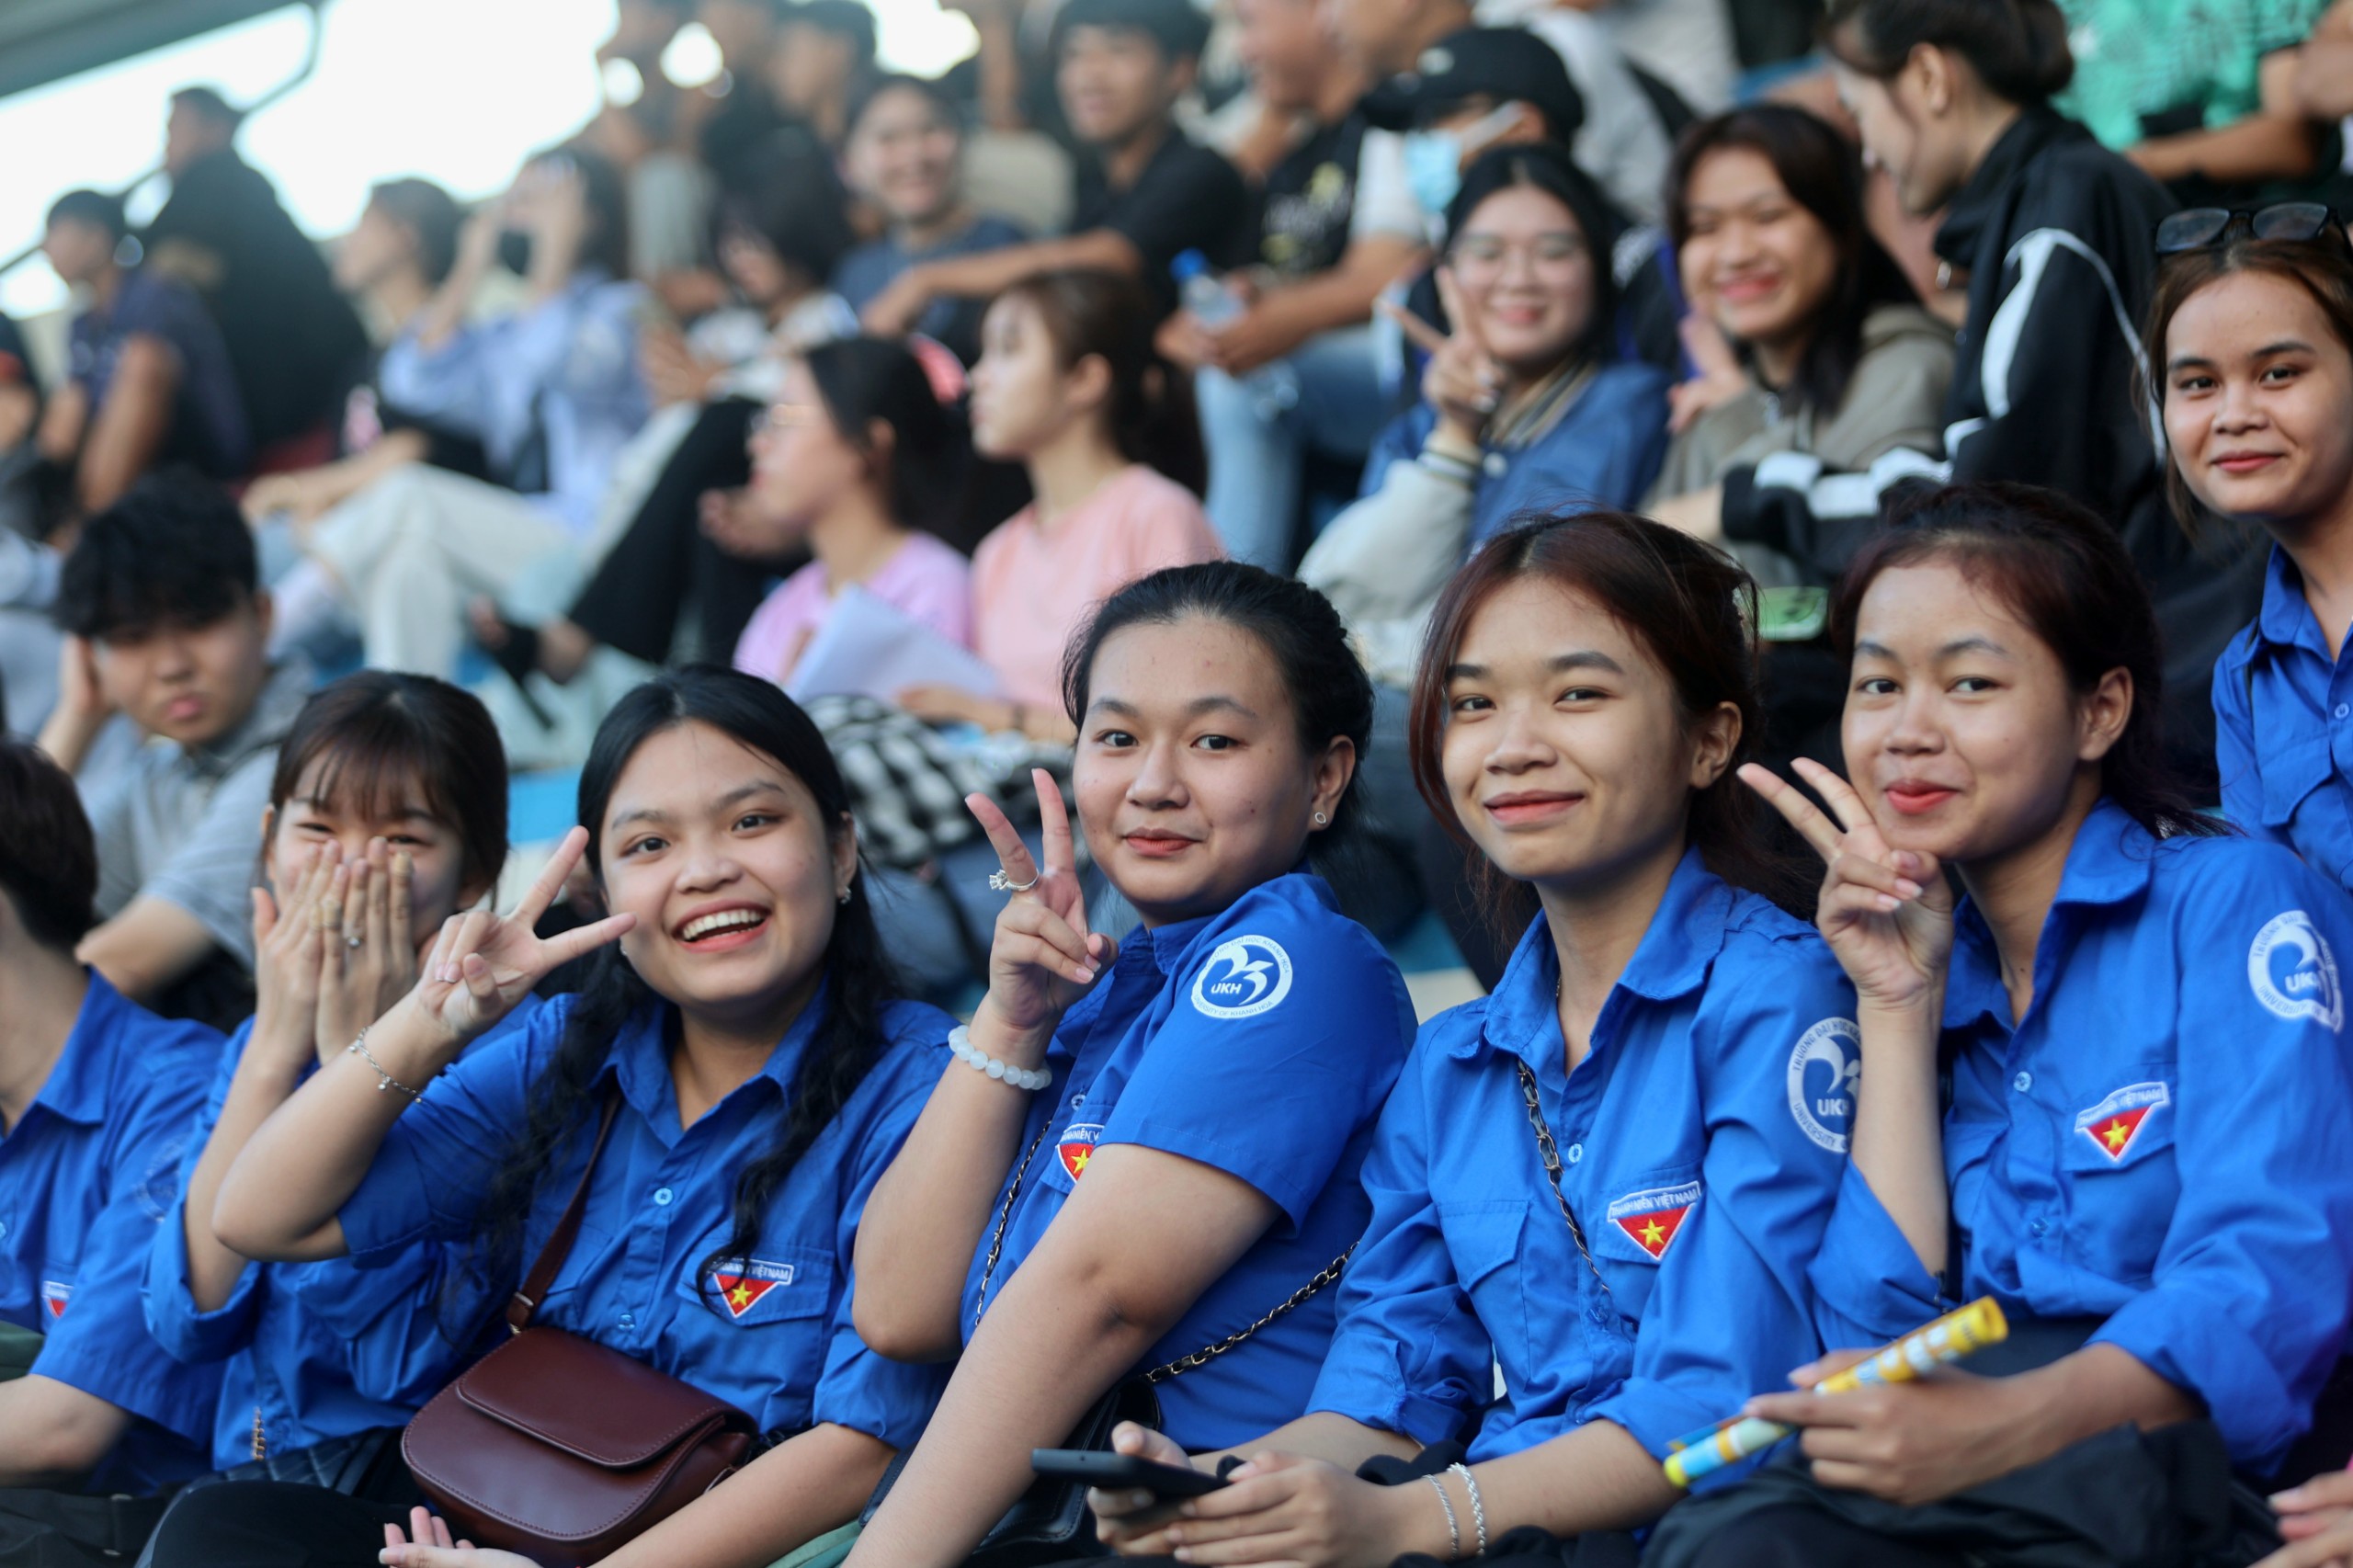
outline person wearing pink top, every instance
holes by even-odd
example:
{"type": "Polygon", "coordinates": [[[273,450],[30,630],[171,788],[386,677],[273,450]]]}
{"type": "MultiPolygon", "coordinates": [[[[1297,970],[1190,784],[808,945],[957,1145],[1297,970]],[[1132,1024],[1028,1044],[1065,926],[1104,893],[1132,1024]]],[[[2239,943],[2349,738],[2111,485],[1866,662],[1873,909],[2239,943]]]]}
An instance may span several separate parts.
{"type": "Polygon", "coordinates": [[[1037,499],[983,540],[972,564],[972,646],[1002,679],[1006,696],[993,699],[946,686],[918,686],[898,694],[900,705],[926,721],[969,721],[992,731],[1018,730],[1040,741],[1071,741],[1075,730],[1062,710],[1063,647],[1093,606],[1133,580],[1161,568],[1219,559],[1224,552],[1199,502],[1206,469],[1188,385],[1154,347],[1152,313],[1136,282],[1105,271],[1073,270],[1040,275],[1005,292],[991,306],[983,324],[983,356],[973,370],[971,403],[974,447],[987,457],[1022,462],[1037,499]]]}
{"type": "Polygon", "coordinates": [[[779,400],[753,435],[752,506],[736,509],[722,544],[747,556],[776,555],[804,543],[814,558],[771,592],[754,613],[733,652],[736,668],[783,685],[846,587],[858,586],[949,639],[969,644],[972,639],[970,568],[958,552],[924,529],[953,508],[969,450],[958,420],[941,403],[922,364],[898,342],[854,337],[819,346],[788,367],[779,400]]]}

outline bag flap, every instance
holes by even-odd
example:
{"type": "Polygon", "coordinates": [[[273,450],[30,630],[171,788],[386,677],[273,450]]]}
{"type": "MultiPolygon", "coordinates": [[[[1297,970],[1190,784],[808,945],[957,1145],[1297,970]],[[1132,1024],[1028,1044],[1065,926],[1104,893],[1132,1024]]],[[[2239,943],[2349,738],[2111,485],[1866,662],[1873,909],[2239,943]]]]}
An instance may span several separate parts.
{"type": "Polygon", "coordinates": [[[727,1403],[601,1345],[553,1329],[534,1327],[503,1344],[457,1380],[453,1390],[467,1406],[492,1419],[597,1466],[626,1471],[650,1462],[692,1434],[720,1425],[750,1434],[752,1419],[727,1403]]]}

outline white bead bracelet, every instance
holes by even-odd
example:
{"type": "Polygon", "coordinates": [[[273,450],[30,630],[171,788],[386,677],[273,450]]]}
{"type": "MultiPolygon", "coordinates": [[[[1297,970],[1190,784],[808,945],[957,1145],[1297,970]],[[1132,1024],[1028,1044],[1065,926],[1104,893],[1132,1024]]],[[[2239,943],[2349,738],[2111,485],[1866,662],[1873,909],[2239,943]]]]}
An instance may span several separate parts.
{"type": "Polygon", "coordinates": [[[947,1041],[952,1054],[959,1060],[990,1078],[1025,1091],[1036,1091],[1047,1087],[1051,1081],[1051,1073],[1043,1068],[1024,1069],[988,1055],[972,1043],[967,1027],[960,1025],[951,1030],[947,1041]]]}

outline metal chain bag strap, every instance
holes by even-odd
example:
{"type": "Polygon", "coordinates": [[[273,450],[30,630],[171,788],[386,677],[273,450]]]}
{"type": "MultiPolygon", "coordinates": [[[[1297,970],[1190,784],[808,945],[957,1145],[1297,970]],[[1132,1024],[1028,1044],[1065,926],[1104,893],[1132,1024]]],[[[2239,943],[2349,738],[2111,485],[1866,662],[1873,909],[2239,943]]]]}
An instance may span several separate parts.
{"type": "MultiPolygon", "coordinates": [[[[983,1539],[963,1568],[1027,1568],[1108,1553],[1097,1541],[1083,1484],[1039,1477],[983,1539]]],[[[1246,1327],[1194,1352],[1122,1380],[1097,1402],[1060,1447],[1109,1452],[1113,1430],[1123,1421],[1159,1428],[1162,1417],[1154,1388],[1235,1349],[1267,1326],[1308,1301],[1340,1277],[1355,1249],[1354,1243],[1299,1290],[1246,1327]]],[[[1013,1209],[1052,1120],[1050,1116],[1022,1157],[997,1213],[977,1296],[975,1323],[985,1309],[1013,1209]]],[[[886,1471],[861,1517],[870,1522],[895,1483],[912,1451],[902,1449],[886,1471]]]]}
{"type": "Polygon", "coordinates": [[[554,1328],[528,1326],[576,1240],[593,1173],[621,1104],[617,1086],[607,1096],[595,1145],[566,1210],[506,1311],[511,1336],[420,1410],[403,1434],[402,1454],[420,1488],[461,1537],[553,1564],[596,1562],[697,1498],[745,1463],[756,1443],[756,1425],[746,1413],[600,1344],[554,1328]]]}
{"type": "Polygon", "coordinates": [[[1516,1062],[1522,1092],[1540,1154],[1557,1203],[1578,1252],[1602,1291],[1605,1300],[1614,1301],[1612,1294],[1588,1247],[1585,1233],[1566,1198],[1563,1185],[1563,1165],[1553,1135],[1542,1113],[1535,1074],[1523,1060],[1516,1062]]]}

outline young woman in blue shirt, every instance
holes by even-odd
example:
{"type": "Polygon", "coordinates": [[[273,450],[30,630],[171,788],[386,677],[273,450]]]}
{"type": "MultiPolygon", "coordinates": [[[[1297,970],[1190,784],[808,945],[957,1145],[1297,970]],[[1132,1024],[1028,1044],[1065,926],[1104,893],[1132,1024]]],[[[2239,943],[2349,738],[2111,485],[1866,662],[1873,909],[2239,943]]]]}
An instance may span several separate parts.
{"type": "Polygon", "coordinates": [[[271,788],[265,856],[271,890],[255,889],[257,1007],[222,1052],[182,1160],[182,1197],[158,1231],[146,1262],[142,1294],[148,1327],[173,1355],[189,1365],[222,1364],[224,1383],[211,1438],[212,1465],[224,1471],[321,1475],[345,1490],[368,1491],[393,1434],[456,1370],[491,1304],[483,1292],[448,1296],[451,1248],[422,1244],[370,1270],[342,1261],[256,1265],[220,1242],[210,1218],[222,1176],[264,1119],[409,990],[444,921],[490,892],[506,856],[507,772],[495,727],[474,697],[431,677],[371,670],[335,682],[307,701],[281,745],[271,788]]]}
{"type": "Polygon", "coordinates": [[[2353,665],[2344,655],[2353,615],[2353,244],[2327,208],[2296,203],[2254,216],[2190,211],[2169,221],[2159,243],[2186,244],[2161,266],[2147,338],[2166,437],[2169,488],[2184,524],[2257,525],[2272,538],[2260,611],[2221,654],[2211,687],[2224,813],[2246,835],[2290,846],[2342,887],[2353,884],[2353,665]]]}
{"type": "Polygon", "coordinates": [[[1351,778],[1370,722],[1370,690],[1329,604],[1298,583],[1234,562],[1155,572],[1108,598],[1066,659],[1066,707],[1079,735],[1073,774],[1079,825],[1094,861],[1143,920],[1121,943],[1088,930],[1063,800],[1041,773],[1044,863],[1035,861],[1003,816],[974,798],[1013,892],[995,926],[986,995],[955,1044],[960,1053],[873,1199],[859,1244],[858,1325],[870,1343],[896,1357],[961,1360],[933,1422],[852,1551],[853,1568],[945,1568],[962,1562],[1030,1482],[1029,1449],[1059,1445],[1106,1392],[1149,1372],[1166,1437],[1181,1449],[1215,1449],[1303,1412],[1335,1320],[1330,1278],[1362,1230],[1367,1210],[1358,1168],[1412,1039],[1413,1013],[1398,972],[1370,935],[1343,915],[1305,858],[1347,823],[1351,778]],[[1237,1335],[1232,1348],[1165,1376],[1166,1369],[1237,1335]]]}
{"type": "MultiPolygon", "coordinates": [[[[478,1240],[483,1270],[508,1287],[547,1242],[589,1157],[603,1107],[612,1108],[611,1135],[593,1168],[581,1230],[533,1321],[585,1336],[745,1410],[772,1445],[740,1474],[603,1560],[618,1565],[768,1562],[854,1518],[892,1454],[919,1432],[942,1380],[937,1369],[887,1363],[858,1342],[850,1324],[851,1247],[865,1200],[946,1062],[947,1017],[896,998],[863,890],[845,788],[813,723],[772,685],[735,672],[698,666],[660,677],[622,699],[604,722],[581,778],[581,820],[514,915],[471,912],[446,925],[415,989],[367,1033],[368,1056],[339,1054],[257,1130],[222,1183],[215,1217],[222,1239],[250,1256],[303,1261],[348,1254],[363,1267],[423,1240],[478,1240]],[[452,1061],[560,961],[594,951],[583,990],[551,1002],[508,1038],[452,1061]],[[532,929],[594,836],[590,868],[611,915],[545,940],[532,929]]],[[[155,1566],[222,1561],[229,1541],[298,1540],[332,1562],[371,1559],[389,1523],[433,1535],[434,1522],[310,1489],[258,1483],[194,1493],[159,1531],[155,1566]]],[[[519,1559],[402,1542],[390,1562],[513,1563],[519,1559]]]]}
{"type": "Polygon", "coordinates": [[[2188,1428],[2162,1439],[2180,1476],[2147,1514],[2162,1521],[2227,1466],[2258,1478],[2279,1471],[2339,1353],[2353,1290],[2353,1174],[2337,1151],[2352,1107],[2336,955],[2353,939],[2353,911],[2335,885],[2279,847],[2239,838],[2190,808],[2168,771],[2158,732],[2158,638],[2144,587],[2111,528],[2050,492],[1982,484],[1916,497],[1860,555],[1834,608],[1834,637],[1853,660],[1843,732],[1848,778],[1802,762],[1829,816],[1759,768],[1747,773],[1827,862],[1818,920],[1858,990],[1862,1062],[1849,1170],[1813,1278],[1826,1343],[1865,1348],[1917,1327],[1958,1301],[1991,1294],[2039,1351],[2017,1375],[1948,1378],[1833,1396],[1787,1392],[1754,1400],[1752,1413],[1803,1428],[1802,1459],[1764,1472],[1738,1524],[1692,1531],[1668,1563],[1824,1565],[2006,1561],[1971,1530],[2028,1496],[2041,1517],[2067,1518],[2077,1472],[2114,1488],[2148,1468],[2137,1433],[2206,1418],[2220,1440],[2188,1428]],[[1972,1501],[1935,1516],[1917,1511],[1966,1492],[1972,1501]]]}
{"type": "MultiPolygon", "coordinates": [[[[1096,1494],[1105,1533],[1134,1556],[1177,1551],[1181,1561],[1382,1568],[1404,1554],[1558,1561],[1561,1540],[1643,1527],[1677,1498],[1659,1469],[1673,1439],[1720,1418],[1816,1350],[1807,1277],[1841,1174],[1855,1058],[1852,992],[1817,936],[1745,883],[1775,880],[1733,770],[1750,746],[1757,716],[1749,578],[1726,558],[1663,524],[1608,512],[1521,524],[1482,550],[1440,598],[1415,699],[1414,769],[1431,807],[1481,856],[1489,905],[1534,915],[1495,992],[1427,1024],[1364,1166],[1373,1216],[1340,1294],[1341,1323],[1304,1418],[1241,1444],[1233,1484],[1165,1517],[1142,1495],[1096,1494]],[[1364,1460],[1424,1452],[1415,1478],[1384,1487],[1351,1473],[1364,1460]]],[[[1156,1435],[1124,1427],[1115,1445],[1176,1464],[1186,1457],[1156,1435]]]]}

